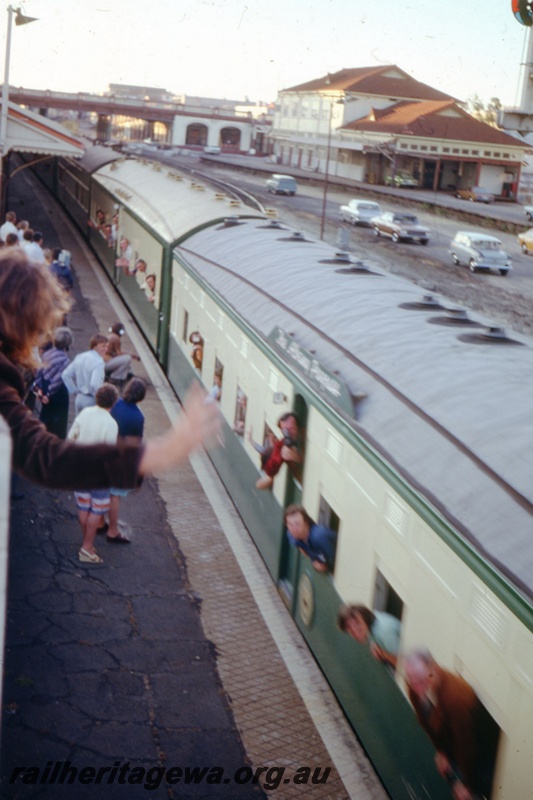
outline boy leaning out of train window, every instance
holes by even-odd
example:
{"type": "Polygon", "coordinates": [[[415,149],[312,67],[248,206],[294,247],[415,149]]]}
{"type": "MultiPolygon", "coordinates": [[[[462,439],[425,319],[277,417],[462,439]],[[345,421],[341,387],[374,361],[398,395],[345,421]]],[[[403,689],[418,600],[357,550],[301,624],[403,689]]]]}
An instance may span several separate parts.
{"type": "Polygon", "coordinates": [[[303,506],[297,505],[290,505],[285,509],[284,520],[287,532],[287,537],[290,544],[311,560],[313,567],[317,572],[323,573],[332,572],[334,564],[337,534],[324,526],[315,523],[308,514],[303,506]]]}
{"type": "Polygon", "coordinates": [[[397,617],[382,611],[373,611],[362,605],[350,605],[340,608],[337,619],[337,626],[343,632],[347,633],[356,641],[368,647],[376,659],[395,669],[398,657],[401,623],[397,617]]]}

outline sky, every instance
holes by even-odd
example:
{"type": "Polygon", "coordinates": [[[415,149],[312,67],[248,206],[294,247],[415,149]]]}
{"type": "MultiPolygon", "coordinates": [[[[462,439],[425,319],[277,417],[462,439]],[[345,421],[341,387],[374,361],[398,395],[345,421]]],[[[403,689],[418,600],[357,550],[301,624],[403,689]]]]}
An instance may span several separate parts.
{"type": "MultiPolygon", "coordinates": [[[[520,104],[520,82],[528,29],[515,20],[508,0],[93,0],[27,0],[21,5],[23,13],[39,20],[26,26],[13,26],[9,81],[12,86],[70,92],[105,92],[111,82],[166,88],[170,93],[274,102],[278,91],[344,68],[395,64],[414,77],[463,101],[477,93],[485,103],[497,96],[505,107],[520,104]]],[[[2,62],[5,54],[8,2],[0,23],[2,62]]]]}

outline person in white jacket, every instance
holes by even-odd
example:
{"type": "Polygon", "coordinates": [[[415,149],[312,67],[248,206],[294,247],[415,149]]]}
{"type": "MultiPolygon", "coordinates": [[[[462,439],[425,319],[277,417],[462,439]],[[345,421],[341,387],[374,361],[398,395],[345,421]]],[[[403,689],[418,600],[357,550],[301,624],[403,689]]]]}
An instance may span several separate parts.
{"type": "MultiPolygon", "coordinates": [[[[67,437],[81,444],[116,444],[118,433],[118,425],[109,412],[118,400],[118,391],[115,386],[105,382],[97,391],[95,397],[96,405],[84,408],[75,419],[67,437]]],[[[79,490],[75,492],[78,515],[83,537],[78,557],[81,562],[95,564],[100,564],[104,562],[97,553],[94,547],[94,541],[102,515],[109,511],[110,501],[110,489],[94,489],[90,491],[79,490]]]]}

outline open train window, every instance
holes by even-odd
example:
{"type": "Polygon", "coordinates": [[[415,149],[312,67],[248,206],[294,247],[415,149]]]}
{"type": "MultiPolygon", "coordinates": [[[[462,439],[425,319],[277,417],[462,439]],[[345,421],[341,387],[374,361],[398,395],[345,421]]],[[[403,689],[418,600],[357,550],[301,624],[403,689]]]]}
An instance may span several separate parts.
{"type": "Polygon", "coordinates": [[[247,396],[242,389],[238,386],[237,391],[234,426],[233,429],[236,434],[242,437],[244,436],[247,404],[247,396]]]}
{"type": "MultiPolygon", "coordinates": [[[[338,534],[340,525],[340,518],[321,494],[319,501],[318,517],[317,522],[318,524],[328,528],[338,534]]],[[[331,574],[333,574],[335,567],[335,561],[336,553],[335,553],[332,560],[331,569],[331,574]]]]}
{"type": "Polygon", "coordinates": [[[373,608],[378,611],[383,611],[402,620],[404,602],[379,570],[377,570],[376,575],[374,597],[373,608]]]}
{"type": "Polygon", "coordinates": [[[223,372],[224,368],[223,365],[217,357],[215,357],[215,366],[213,380],[213,385],[209,393],[210,397],[217,401],[220,401],[222,392],[223,376],[223,372]]]}

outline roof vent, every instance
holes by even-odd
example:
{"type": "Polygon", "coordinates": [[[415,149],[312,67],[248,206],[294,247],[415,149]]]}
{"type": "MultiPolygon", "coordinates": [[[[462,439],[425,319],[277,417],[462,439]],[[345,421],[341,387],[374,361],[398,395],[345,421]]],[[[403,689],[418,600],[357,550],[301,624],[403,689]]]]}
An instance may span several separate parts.
{"type": "Polygon", "coordinates": [[[285,238],[281,238],[276,241],[290,242],[311,243],[311,240],[306,239],[304,234],[301,232],[293,231],[289,237],[285,238]]]}
{"type": "Polygon", "coordinates": [[[486,330],[482,332],[483,336],[490,339],[503,339],[507,338],[505,328],[498,326],[489,326],[486,330]]]}
{"type": "Polygon", "coordinates": [[[289,238],[288,241],[302,242],[306,242],[305,234],[299,231],[294,231],[289,238]]]}
{"type": "Polygon", "coordinates": [[[465,308],[459,307],[454,308],[444,308],[444,316],[433,317],[428,320],[429,323],[444,326],[458,326],[481,327],[481,323],[475,321],[468,317],[468,313],[465,308]]]}
{"type": "Polygon", "coordinates": [[[419,302],[422,305],[430,307],[440,307],[440,304],[433,294],[428,293],[423,295],[419,302]]]}
{"type": "Polygon", "coordinates": [[[232,207],[238,207],[241,205],[240,201],[236,199],[231,199],[229,205],[232,207]]]}
{"type": "Polygon", "coordinates": [[[224,227],[232,227],[240,224],[240,219],[238,215],[233,215],[224,219],[224,227]]]}
{"type": "Polygon", "coordinates": [[[274,218],[278,216],[278,209],[269,208],[265,210],[265,215],[268,217],[274,218]]]}
{"type": "Polygon", "coordinates": [[[349,253],[345,251],[337,251],[335,254],[335,260],[340,261],[344,263],[351,263],[351,257],[349,253]]]}
{"type": "Polygon", "coordinates": [[[456,321],[461,322],[467,321],[469,320],[467,311],[463,308],[446,308],[445,311],[445,317],[451,321],[456,322],[456,321]]]}
{"type": "Polygon", "coordinates": [[[220,192],[215,194],[215,199],[218,200],[222,200],[226,199],[226,195],[224,193],[220,193],[220,192]]]}
{"type": "Polygon", "coordinates": [[[279,220],[272,219],[265,225],[259,225],[257,229],[276,230],[285,230],[282,224],[279,220]]]}
{"type": "MultiPolygon", "coordinates": [[[[357,261],[355,262],[349,261],[350,266],[340,268],[335,270],[335,273],[346,275],[364,275],[381,277],[381,274],[370,269],[364,261],[357,261]]],[[[319,262],[322,263],[346,263],[344,262],[330,261],[332,262],[319,262]]]]}
{"type": "Polygon", "coordinates": [[[494,325],[495,326],[490,326],[481,331],[470,334],[464,334],[458,337],[460,341],[471,344],[508,345],[521,345],[524,343],[508,338],[508,337],[504,328],[494,325]]]}
{"type": "Polygon", "coordinates": [[[425,293],[418,301],[402,303],[399,307],[406,310],[430,310],[443,308],[436,297],[430,293],[425,293]]]}

